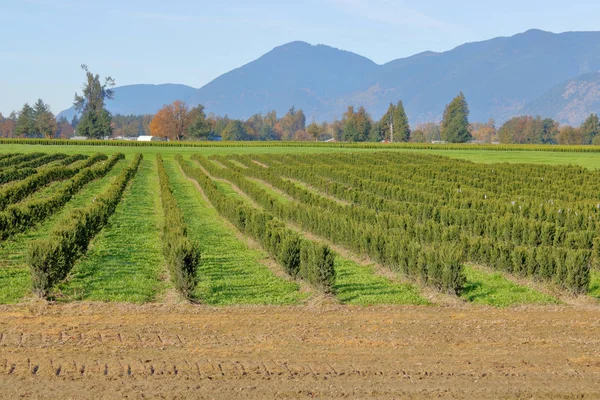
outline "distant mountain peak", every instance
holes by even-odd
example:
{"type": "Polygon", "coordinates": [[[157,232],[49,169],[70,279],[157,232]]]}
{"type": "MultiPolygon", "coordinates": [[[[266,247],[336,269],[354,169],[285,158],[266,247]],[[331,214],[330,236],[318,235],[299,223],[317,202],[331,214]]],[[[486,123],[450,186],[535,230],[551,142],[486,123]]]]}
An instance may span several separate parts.
{"type": "Polygon", "coordinates": [[[363,106],[377,119],[384,113],[390,102],[403,101],[411,124],[440,120],[446,104],[462,90],[469,103],[472,121],[486,121],[492,117],[499,123],[533,108],[544,115],[576,122],[587,111],[600,112],[600,82],[595,76],[585,77],[581,74],[600,70],[600,32],[569,32],[557,34],[536,28],[515,35],[465,44],[444,52],[425,52],[379,65],[360,55],[333,47],[298,40],[281,45],[252,61],[220,76],[199,89],[176,85],[138,85],[116,88],[114,101],[107,102],[110,112],[124,114],[153,113],[164,104],[183,99],[191,106],[204,104],[207,112],[238,118],[244,118],[274,110],[281,115],[293,106],[304,111],[308,120],[323,121],[341,117],[349,105],[363,106]],[[568,94],[568,102],[559,99],[568,94]]]}

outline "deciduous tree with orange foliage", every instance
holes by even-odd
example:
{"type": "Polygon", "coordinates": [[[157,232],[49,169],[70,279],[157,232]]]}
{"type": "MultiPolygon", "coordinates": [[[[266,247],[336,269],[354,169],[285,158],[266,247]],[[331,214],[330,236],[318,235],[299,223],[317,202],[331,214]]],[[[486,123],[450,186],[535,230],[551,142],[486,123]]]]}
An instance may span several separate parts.
{"type": "Polygon", "coordinates": [[[186,138],[188,134],[188,129],[192,120],[192,116],[186,103],[182,101],[176,101],[172,104],[167,105],[157,112],[150,124],[150,131],[151,135],[172,140],[182,140],[186,138]]]}

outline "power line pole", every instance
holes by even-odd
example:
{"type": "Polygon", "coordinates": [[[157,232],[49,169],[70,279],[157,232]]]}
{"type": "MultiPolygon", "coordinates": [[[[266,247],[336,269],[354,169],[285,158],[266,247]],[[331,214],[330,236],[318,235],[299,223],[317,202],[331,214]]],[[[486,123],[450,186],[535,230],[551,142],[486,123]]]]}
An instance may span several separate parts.
{"type": "Polygon", "coordinates": [[[390,131],[391,143],[393,143],[394,142],[393,137],[394,132],[393,125],[393,117],[394,116],[390,115],[389,126],[390,124],[390,131]]]}

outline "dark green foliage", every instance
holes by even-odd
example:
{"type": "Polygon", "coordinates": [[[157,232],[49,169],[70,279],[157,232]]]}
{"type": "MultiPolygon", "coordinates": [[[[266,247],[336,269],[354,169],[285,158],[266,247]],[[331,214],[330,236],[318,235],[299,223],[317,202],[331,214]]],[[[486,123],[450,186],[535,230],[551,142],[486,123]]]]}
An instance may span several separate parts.
{"type": "Polygon", "coordinates": [[[315,245],[308,241],[303,241],[301,248],[300,267],[300,276],[304,277],[310,283],[327,293],[331,292],[335,281],[336,275],[334,267],[335,256],[327,245],[315,245]]]}
{"type": "MultiPolygon", "coordinates": [[[[296,232],[288,228],[270,212],[256,209],[248,205],[241,199],[229,197],[222,193],[215,184],[202,169],[192,166],[177,154],[176,159],[186,174],[197,181],[205,194],[220,214],[230,221],[242,232],[256,239],[282,266],[290,276],[301,278],[327,293],[332,293],[335,282],[335,273],[333,265],[334,255],[327,247],[315,242],[304,239],[296,232]]],[[[202,158],[202,166],[214,173],[213,167],[227,171],[202,158]]],[[[242,175],[230,176],[233,182],[234,178],[243,179],[242,175]]]]}
{"type": "Polygon", "coordinates": [[[189,299],[192,295],[196,284],[196,280],[197,268],[200,261],[200,253],[197,245],[191,242],[187,234],[187,225],[184,220],[183,214],[178,205],[173,195],[168,176],[165,170],[161,155],[157,153],[157,161],[159,181],[161,190],[161,196],[164,214],[163,238],[163,253],[170,273],[171,279],[176,289],[185,297],[189,299]]]}
{"type": "Polygon", "coordinates": [[[379,123],[384,137],[391,142],[408,142],[411,137],[411,131],[402,101],[400,101],[395,105],[390,103],[388,110],[381,119],[379,123]]]}
{"type": "Polygon", "coordinates": [[[115,163],[124,158],[123,153],[115,153],[108,162],[95,164],[95,163],[108,158],[103,154],[97,154],[89,158],[83,166],[84,168],[76,175],[72,178],[66,186],[49,197],[40,199],[22,202],[14,205],[8,206],[4,212],[0,212],[0,238],[4,239],[16,233],[21,232],[34,225],[42,221],[65,205],[82,187],[88,183],[105,175],[113,167],[115,163]]]}
{"type": "Polygon", "coordinates": [[[279,248],[277,258],[288,274],[293,277],[297,277],[300,272],[301,256],[301,239],[297,236],[289,235],[285,235],[279,243],[271,243],[276,245],[274,246],[279,248]]]}
{"type": "MultiPolygon", "coordinates": [[[[427,254],[446,244],[462,255],[459,259],[487,265],[498,270],[555,283],[578,293],[590,267],[584,263],[571,264],[571,275],[582,279],[569,278],[569,267],[566,260],[569,252],[582,250],[593,254],[590,261],[596,264],[600,250],[592,250],[600,232],[598,196],[600,189],[597,173],[578,167],[497,164],[491,165],[477,164],[430,155],[380,153],[376,154],[331,154],[326,158],[308,155],[228,156],[248,168],[241,168],[221,157],[217,158],[220,163],[241,174],[264,180],[298,202],[284,204],[274,201],[247,183],[236,181],[253,199],[282,218],[290,220],[306,229],[360,254],[367,254],[376,261],[439,289],[441,285],[436,262],[427,254]],[[251,160],[257,160],[269,168],[260,167],[251,160]]],[[[215,169],[214,173],[232,180],[230,172],[215,169]]],[[[460,273],[456,273],[450,281],[460,282],[460,273]]]]}
{"type": "Polygon", "coordinates": [[[77,125],[76,130],[77,135],[84,136],[95,139],[101,139],[112,134],[112,128],[111,123],[112,119],[111,114],[105,109],[105,100],[113,98],[114,92],[112,88],[115,84],[111,77],[106,78],[104,84],[100,83],[100,78],[98,74],[94,75],[88,69],[86,65],[81,65],[86,74],[86,81],[84,85],[82,95],[75,94],[74,103],[76,111],[82,115],[77,125]]]}
{"type": "Polygon", "coordinates": [[[83,115],[77,127],[77,136],[83,136],[94,139],[104,139],[112,134],[111,120],[111,116],[109,112],[103,109],[101,110],[91,110],[83,115]]]}
{"type": "Polygon", "coordinates": [[[591,114],[581,126],[580,129],[583,139],[582,144],[592,144],[592,143],[596,144],[595,140],[600,134],[600,120],[597,114],[591,114]]]}
{"type": "Polygon", "coordinates": [[[469,110],[464,94],[461,92],[445,109],[441,127],[441,138],[447,142],[452,143],[465,143],[472,139],[472,137],[469,131],[469,120],[468,122],[469,110]]]}
{"type": "Polygon", "coordinates": [[[31,271],[32,276],[33,292],[40,297],[46,298],[54,285],[64,279],[71,270],[76,261],[86,252],[90,241],[106,224],[116,208],[129,181],[135,174],[142,158],[141,154],[138,154],[127,168],[117,177],[108,190],[95,198],[93,203],[85,207],[75,209],[62,220],[51,233],[48,238],[34,241],[28,249],[27,258],[27,263],[31,271]]]}

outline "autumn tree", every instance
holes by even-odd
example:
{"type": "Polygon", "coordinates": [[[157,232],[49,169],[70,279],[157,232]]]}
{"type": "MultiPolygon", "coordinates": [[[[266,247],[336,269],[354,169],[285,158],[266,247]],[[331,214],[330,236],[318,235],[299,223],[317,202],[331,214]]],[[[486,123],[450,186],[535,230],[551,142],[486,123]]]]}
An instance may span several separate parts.
{"type": "Polygon", "coordinates": [[[35,130],[35,113],[33,108],[27,103],[26,103],[19,112],[15,127],[15,133],[17,137],[23,138],[30,134],[33,134],[35,130]]]}
{"type": "Polygon", "coordinates": [[[380,125],[384,134],[385,139],[395,142],[405,142],[409,141],[411,132],[407,116],[404,109],[402,100],[395,105],[391,102],[387,111],[380,120],[380,125]]]}
{"type": "Polygon", "coordinates": [[[306,116],[302,110],[296,110],[293,106],[284,117],[279,121],[282,131],[282,140],[291,140],[296,136],[298,131],[306,131],[306,116]]]}
{"type": "Polygon", "coordinates": [[[491,143],[497,139],[497,132],[494,119],[489,119],[487,123],[475,123],[471,124],[470,129],[472,135],[475,140],[482,141],[486,143],[491,143]]]}
{"type": "Polygon", "coordinates": [[[115,86],[114,78],[109,77],[105,78],[104,83],[100,83],[100,76],[92,74],[86,65],[80,66],[86,72],[86,82],[85,82],[82,95],[75,94],[74,105],[77,112],[81,114],[81,118],[77,126],[77,134],[84,136],[99,139],[112,134],[111,117],[110,113],[105,109],[105,100],[114,98],[114,92],[112,88],[115,86]]]}
{"type": "Polygon", "coordinates": [[[523,144],[549,144],[556,143],[556,137],[558,134],[558,123],[549,118],[543,119],[540,117],[522,116],[512,118],[504,123],[498,132],[498,138],[501,143],[510,144],[510,143],[523,144]]]}
{"type": "Polygon", "coordinates": [[[66,139],[74,135],[74,129],[70,122],[64,116],[59,118],[57,122],[57,131],[55,137],[63,139],[66,139]]]}
{"type": "Polygon", "coordinates": [[[3,117],[0,112],[0,135],[3,137],[13,137],[15,129],[17,117],[16,113],[12,112],[8,117],[3,117]]]}
{"type": "Polygon", "coordinates": [[[600,135],[600,123],[599,118],[597,114],[591,114],[584,122],[580,127],[580,129],[582,136],[583,144],[592,144],[596,138],[600,135]]]}
{"type": "Polygon", "coordinates": [[[447,105],[445,109],[441,126],[441,138],[447,142],[454,143],[464,143],[470,141],[472,137],[469,131],[469,123],[468,119],[469,115],[469,109],[464,94],[461,92],[457,97],[453,99],[451,103],[447,105]]]}
{"type": "MultiPolygon", "coordinates": [[[[416,142],[420,142],[420,141],[424,142],[441,141],[441,132],[440,125],[433,122],[422,124],[416,126],[415,131],[422,132],[422,137],[420,133],[419,136],[415,138],[411,137],[411,140],[416,142]]],[[[415,136],[414,132],[411,136],[415,136]]]]}
{"type": "Polygon", "coordinates": [[[150,131],[151,135],[172,140],[180,141],[186,138],[189,132],[189,128],[192,121],[192,116],[186,103],[178,100],[171,104],[165,106],[160,110],[159,110],[150,123],[150,131]]]}
{"type": "Polygon", "coordinates": [[[564,145],[577,145],[582,144],[583,136],[581,130],[570,126],[563,126],[560,130],[558,134],[557,139],[558,143],[564,145]]]}

